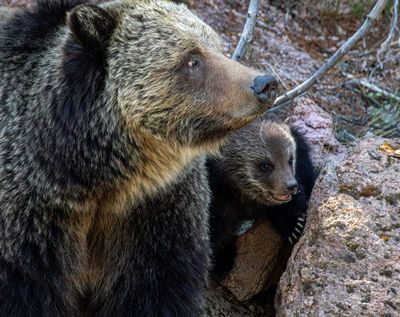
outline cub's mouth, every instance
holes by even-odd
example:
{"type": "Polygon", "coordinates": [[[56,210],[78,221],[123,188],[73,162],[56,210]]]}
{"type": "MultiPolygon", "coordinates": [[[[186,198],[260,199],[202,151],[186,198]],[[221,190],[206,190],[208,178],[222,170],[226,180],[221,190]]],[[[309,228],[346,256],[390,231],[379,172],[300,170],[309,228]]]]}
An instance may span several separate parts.
{"type": "Polygon", "coordinates": [[[292,195],[290,194],[277,194],[271,193],[271,196],[277,201],[284,203],[284,202],[288,202],[292,199],[292,195]]]}

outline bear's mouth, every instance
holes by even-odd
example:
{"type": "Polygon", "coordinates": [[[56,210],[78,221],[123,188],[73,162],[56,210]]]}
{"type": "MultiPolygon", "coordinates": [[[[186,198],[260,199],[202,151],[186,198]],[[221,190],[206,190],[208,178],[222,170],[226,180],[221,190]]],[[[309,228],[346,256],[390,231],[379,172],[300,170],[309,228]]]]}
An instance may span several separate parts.
{"type": "Polygon", "coordinates": [[[292,195],[290,194],[279,194],[279,195],[271,193],[272,197],[276,200],[282,202],[287,202],[291,200],[292,199],[292,195]]]}
{"type": "Polygon", "coordinates": [[[257,103],[253,103],[255,104],[250,104],[242,105],[236,109],[231,113],[232,117],[236,119],[241,119],[254,120],[255,117],[261,115],[272,106],[273,103],[269,104],[257,103]]]}

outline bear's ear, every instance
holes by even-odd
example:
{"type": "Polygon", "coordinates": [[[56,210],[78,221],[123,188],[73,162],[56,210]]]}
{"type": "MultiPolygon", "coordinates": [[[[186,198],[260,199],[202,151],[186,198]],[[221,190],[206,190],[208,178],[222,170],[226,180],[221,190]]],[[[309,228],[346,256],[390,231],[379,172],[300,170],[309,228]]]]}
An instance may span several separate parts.
{"type": "Polygon", "coordinates": [[[69,12],[67,18],[67,25],[69,28],[75,41],[84,46],[89,47],[101,47],[107,43],[116,26],[116,20],[106,11],[98,6],[90,5],[79,5],[69,12]]]}
{"type": "Polygon", "coordinates": [[[109,40],[116,26],[116,21],[110,14],[100,7],[89,5],[78,5],[67,14],[67,25],[71,33],[63,48],[64,52],[62,68],[62,76],[63,86],[65,90],[63,94],[57,98],[57,102],[55,108],[55,114],[57,118],[69,128],[73,128],[80,122],[86,122],[90,120],[91,113],[95,107],[96,99],[103,88],[106,71],[105,59],[109,40]]]}

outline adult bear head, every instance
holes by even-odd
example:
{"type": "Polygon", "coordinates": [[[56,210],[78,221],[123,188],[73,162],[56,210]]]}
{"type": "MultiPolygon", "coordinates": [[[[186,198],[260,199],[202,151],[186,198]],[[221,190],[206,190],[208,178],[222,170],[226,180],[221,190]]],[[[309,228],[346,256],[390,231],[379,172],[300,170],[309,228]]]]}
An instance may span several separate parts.
{"type": "MultiPolygon", "coordinates": [[[[137,129],[146,130],[149,134],[167,142],[192,146],[210,144],[220,140],[229,132],[247,124],[273,104],[277,91],[277,84],[274,78],[260,73],[226,57],[221,52],[220,38],[212,29],[188,10],[186,6],[163,1],[142,0],[111,2],[98,6],[86,5],[78,5],[67,14],[67,25],[70,32],[65,51],[67,79],[72,77],[75,84],[90,81],[88,94],[102,86],[102,94],[110,113],[117,110],[123,122],[137,133],[137,129]],[[84,78],[76,81],[77,73],[84,78]]],[[[83,104],[78,99],[78,109],[83,104]]]]}
{"type": "Polygon", "coordinates": [[[196,157],[216,150],[227,134],[247,124],[273,104],[277,91],[277,83],[273,77],[262,74],[224,56],[221,51],[220,39],[214,31],[189,11],[186,5],[154,0],[126,0],[106,2],[97,5],[83,4],[78,0],[38,0],[31,8],[15,11],[5,24],[0,37],[0,60],[9,62],[3,64],[5,77],[0,88],[0,98],[6,98],[7,114],[15,114],[15,108],[30,116],[22,121],[21,131],[12,135],[25,139],[21,143],[32,145],[32,158],[46,177],[51,177],[64,194],[67,188],[87,188],[98,193],[100,187],[126,188],[126,192],[133,191],[140,193],[156,189],[174,179],[184,167],[196,157]],[[121,179],[130,185],[121,185],[121,179]]]}

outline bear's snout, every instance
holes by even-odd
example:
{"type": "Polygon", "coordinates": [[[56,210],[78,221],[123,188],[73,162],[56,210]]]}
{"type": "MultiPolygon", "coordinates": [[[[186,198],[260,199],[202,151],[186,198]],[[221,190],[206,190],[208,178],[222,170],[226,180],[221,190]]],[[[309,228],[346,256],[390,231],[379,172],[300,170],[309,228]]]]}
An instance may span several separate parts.
{"type": "Polygon", "coordinates": [[[276,79],[272,76],[268,75],[260,75],[262,76],[258,76],[254,79],[253,84],[251,88],[258,99],[263,103],[272,103],[275,99],[277,95],[278,89],[278,83],[276,79]]]}

